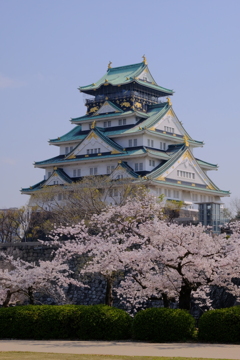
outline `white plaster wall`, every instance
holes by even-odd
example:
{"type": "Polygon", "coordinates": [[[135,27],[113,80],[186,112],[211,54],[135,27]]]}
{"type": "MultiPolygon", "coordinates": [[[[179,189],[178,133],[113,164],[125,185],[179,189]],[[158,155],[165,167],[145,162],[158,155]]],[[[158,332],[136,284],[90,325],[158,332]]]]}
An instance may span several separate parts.
{"type": "Polygon", "coordinates": [[[180,164],[176,164],[170,169],[165,173],[167,175],[165,176],[175,180],[182,181],[187,181],[193,183],[203,184],[205,185],[206,184],[204,180],[199,174],[196,169],[196,168],[188,159],[184,159],[180,164]],[[177,171],[179,170],[196,174],[195,175],[195,179],[177,176],[177,171]]]}
{"type": "Polygon", "coordinates": [[[111,121],[111,127],[119,126],[119,120],[122,119],[126,119],[126,125],[136,124],[136,116],[126,117],[124,117],[124,114],[121,118],[118,114],[118,117],[116,118],[107,118],[99,120],[92,118],[91,121],[85,123],[81,125],[83,131],[88,130],[93,121],[96,120],[96,126],[99,127],[104,127],[104,122],[109,121],[111,121]]]}
{"type": "Polygon", "coordinates": [[[124,148],[130,147],[129,146],[129,139],[137,139],[137,146],[143,146],[143,135],[140,135],[132,134],[126,137],[113,138],[114,141],[118,144],[124,148]]]}
{"type": "Polygon", "coordinates": [[[174,128],[174,133],[176,134],[183,135],[179,128],[178,128],[177,124],[178,120],[176,119],[175,118],[172,114],[168,112],[159,122],[159,123],[154,127],[160,130],[165,131],[164,126],[166,126],[174,128]]]}
{"type": "Polygon", "coordinates": [[[65,148],[68,147],[68,153],[70,153],[70,148],[74,149],[75,147],[79,142],[80,141],[73,143],[69,144],[67,143],[63,145],[60,146],[59,155],[63,155],[67,154],[65,152],[65,148]]]}
{"type": "Polygon", "coordinates": [[[154,145],[153,147],[157,149],[161,149],[160,146],[160,142],[166,144],[165,147],[167,151],[169,144],[170,146],[170,142],[165,140],[166,139],[161,138],[158,136],[157,136],[146,134],[145,136],[144,134],[143,141],[143,146],[148,146],[148,139],[152,140],[154,141],[154,145]]]}
{"type": "Polygon", "coordinates": [[[104,142],[104,141],[99,138],[95,139],[96,138],[92,138],[89,140],[87,139],[82,142],[77,148],[74,152],[75,155],[83,155],[87,154],[87,149],[96,149],[100,148],[100,153],[105,152],[110,152],[114,149],[109,145],[104,142]]]}

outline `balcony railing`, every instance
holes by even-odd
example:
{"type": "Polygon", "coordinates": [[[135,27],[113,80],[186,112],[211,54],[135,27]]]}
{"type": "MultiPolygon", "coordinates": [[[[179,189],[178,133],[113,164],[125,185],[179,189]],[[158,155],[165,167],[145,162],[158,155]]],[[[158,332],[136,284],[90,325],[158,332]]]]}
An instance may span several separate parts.
{"type": "Polygon", "coordinates": [[[142,93],[141,93],[137,91],[126,90],[126,91],[119,92],[111,94],[101,95],[96,95],[95,98],[86,99],[85,102],[86,105],[95,103],[96,102],[106,101],[106,98],[110,100],[118,100],[126,98],[132,97],[136,99],[149,101],[154,104],[160,103],[159,99],[157,97],[142,93]]]}

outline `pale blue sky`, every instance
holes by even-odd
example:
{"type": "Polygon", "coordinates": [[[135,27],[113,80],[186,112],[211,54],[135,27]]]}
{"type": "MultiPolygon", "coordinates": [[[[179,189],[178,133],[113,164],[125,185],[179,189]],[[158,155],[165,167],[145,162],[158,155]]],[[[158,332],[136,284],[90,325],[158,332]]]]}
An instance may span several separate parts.
{"type": "Polygon", "coordinates": [[[239,165],[240,143],[239,87],[240,73],[240,1],[236,0],[148,0],[123,0],[119,1],[101,0],[0,0],[0,119],[1,123],[0,138],[0,163],[1,167],[0,208],[25,205],[29,196],[20,195],[20,189],[36,183],[43,179],[44,171],[33,167],[32,163],[58,155],[58,147],[48,146],[48,139],[58,137],[69,131],[74,126],[69,123],[69,118],[83,115],[85,111],[82,96],[76,88],[96,81],[105,73],[109,60],[116,66],[140,62],[144,53],[147,58],[150,70],[158,84],[175,91],[172,101],[175,111],[189,133],[195,140],[204,140],[205,146],[195,151],[195,155],[202,159],[219,165],[219,171],[209,172],[210,177],[222,190],[230,190],[233,197],[240,197],[240,172],[239,165]]]}

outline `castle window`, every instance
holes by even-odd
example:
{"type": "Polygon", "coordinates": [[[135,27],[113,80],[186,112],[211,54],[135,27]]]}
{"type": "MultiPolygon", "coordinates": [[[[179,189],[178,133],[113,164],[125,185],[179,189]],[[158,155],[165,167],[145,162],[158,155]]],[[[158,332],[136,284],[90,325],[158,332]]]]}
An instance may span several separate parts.
{"type": "Polygon", "coordinates": [[[126,125],[126,119],[119,119],[119,126],[126,125]]]}
{"type": "Polygon", "coordinates": [[[109,192],[109,196],[112,197],[117,197],[118,195],[118,189],[116,188],[112,189],[110,189],[109,192]]]}
{"type": "Polygon", "coordinates": [[[69,150],[69,147],[65,147],[65,154],[68,154],[69,150]]]}
{"type": "Polygon", "coordinates": [[[93,154],[100,153],[100,148],[96,148],[92,149],[87,149],[87,154],[93,154]]]}
{"type": "Polygon", "coordinates": [[[90,168],[90,175],[97,175],[98,171],[97,167],[94,167],[90,168]]]}
{"type": "Polygon", "coordinates": [[[73,177],[80,177],[81,175],[81,169],[74,169],[73,172],[73,177]]]}
{"type": "Polygon", "coordinates": [[[58,181],[54,181],[53,184],[56,185],[58,184],[58,181]]]}
{"type": "Polygon", "coordinates": [[[104,124],[105,129],[107,127],[111,127],[111,121],[104,121],[103,126],[104,124]]]}
{"type": "Polygon", "coordinates": [[[173,192],[173,197],[177,199],[179,199],[179,191],[175,190],[173,192]]]}
{"type": "Polygon", "coordinates": [[[117,175],[116,179],[123,179],[123,175],[117,175]]]}
{"type": "Polygon", "coordinates": [[[166,143],[162,142],[160,142],[160,150],[166,150],[166,143]]]}
{"type": "Polygon", "coordinates": [[[129,139],[129,147],[132,147],[135,146],[133,147],[137,146],[137,139],[129,139]]]}
{"type": "Polygon", "coordinates": [[[174,133],[174,128],[166,126],[164,126],[164,131],[172,133],[174,133]]]}
{"type": "Polygon", "coordinates": [[[195,201],[193,202],[198,201],[198,194],[194,194],[193,192],[192,197],[192,201],[195,201]]]}
{"type": "Polygon", "coordinates": [[[48,179],[51,175],[51,172],[48,172],[48,179]]]}
{"type": "Polygon", "coordinates": [[[206,200],[206,196],[204,195],[200,195],[200,202],[205,202],[206,200]]]}
{"type": "Polygon", "coordinates": [[[155,160],[149,160],[149,166],[153,166],[154,168],[155,164],[155,160]]]}
{"type": "Polygon", "coordinates": [[[135,163],[135,171],[142,171],[143,169],[143,163],[135,163]]]}
{"type": "Polygon", "coordinates": [[[188,172],[186,171],[177,170],[177,176],[180,177],[189,179],[193,179],[194,181],[195,177],[195,173],[188,172]]]}
{"type": "Polygon", "coordinates": [[[114,170],[115,166],[113,165],[111,166],[107,166],[107,174],[109,174],[114,170]]]}
{"type": "Polygon", "coordinates": [[[70,153],[73,149],[73,146],[70,146],[70,153]]]}
{"type": "Polygon", "coordinates": [[[154,147],[154,140],[148,139],[148,147],[154,147]]]}
{"type": "Polygon", "coordinates": [[[164,189],[164,193],[165,197],[171,198],[171,190],[169,189],[164,189]]]}

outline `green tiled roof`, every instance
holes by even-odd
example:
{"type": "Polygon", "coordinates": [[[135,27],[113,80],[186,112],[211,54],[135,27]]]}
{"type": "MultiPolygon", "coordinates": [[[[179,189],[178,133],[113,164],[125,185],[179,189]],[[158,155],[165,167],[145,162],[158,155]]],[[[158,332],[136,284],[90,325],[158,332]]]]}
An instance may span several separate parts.
{"type": "Polygon", "coordinates": [[[98,129],[100,128],[94,128],[92,131],[106,143],[117,150],[123,153],[125,152],[125,151],[122,146],[121,146],[114,141],[112,140],[108,137],[102,132],[98,129]]]}
{"type": "Polygon", "coordinates": [[[86,136],[86,134],[83,134],[81,128],[81,126],[75,126],[73,129],[64,135],[55,139],[51,139],[50,138],[49,143],[59,143],[64,142],[77,140],[81,140],[85,138],[86,136]]]}
{"type": "Polygon", "coordinates": [[[41,189],[41,188],[45,182],[47,180],[42,180],[42,181],[34,185],[29,187],[30,188],[22,188],[21,191],[22,193],[31,192],[41,189]]]}
{"type": "Polygon", "coordinates": [[[136,178],[138,178],[139,177],[137,173],[133,171],[133,169],[124,161],[123,161],[118,165],[120,166],[127,171],[128,174],[136,178]]]}
{"type": "Polygon", "coordinates": [[[116,154],[112,154],[109,152],[103,153],[100,155],[96,154],[90,155],[86,157],[85,155],[81,155],[77,156],[74,158],[66,159],[68,158],[64,155],[59,155],[55,157],[46,160],[40,161],[34,163],[35,166],[49,165],[64,164],[68,164],[76,162],[83,161],[107,158],[113,158],[121,156],[129,156],[146,154],[147,150],[143,147],[139,148],[132,148],[134,149],[129,148],[125,151],[120,152],[122,153],[116,154]]]}
{"type": "Polygon", "coordinates": [[[130,111],[132,110],[124,112],[118,113],[111,113],[107,114],[93,115],[85,115],[81,117],[76,118],[72,118],[71,121],[73,123],[79,123],[88,121],[92,121],[104,118],[114,117],[121,116],[122,118],[123,114],[126,116],[134,113],[134,111],[130,111]]]}
{"type": "Polygon", "coordinates": [[[229,196],[231,192],[227,191],[221,190],[217,188],[217,190],[208,189],[208,188],[201,186],[201,184],[197,184],[196,182],[194,188],[189,182],[189,185],[183,184],[182,183],[180,184],[176,182],[168,181],[164,181],[153,179],[152,180],[153,182],[158,184],[162,184],[166,185],[173,186],[173,185],[180,188],[187,188],[193,190],[198,190],[206,192],[208,192],[213,195],[226,196],[226,195],[229,196]]]}
{"type": "Polygon", "coordinates": [[[86,92],[91,91],[100,87],[105,84],[110,84],[113,86],[128,84],[132,83],[134,81],[139,84],[152,89],[159,91],[168,95],[172,95],[173,91],[162,87],[142,80],[136,79],[142,72],[143,70],[148,69],[148,66],[143,62],[140,63],[118,67],[108,69],[105,75],[96,82],[86,86],[79,87],[80,92],[86,92]]]}
{"type": "Polygon", "coordinates": [[[218,165],[216,164],[209,163],[199,159],[195,158],[195,159],[200,166],[205,166],[210,168],[217,169],[218,167],[218,165]]]}
{"type": "Polygon", "coordinates": [[[187,149],[185,145],[183,144],[179,145],[173,146],[170,148],[172,149],[171,151],[167,151],[167,153],[170,157],[170,159],[164,163],[162,163],[149,174],[149,178],[154,178],[158,177],[162,174],[178,160],[183,154],[187,149]]]}
{"type": "MultiPolygon", "coordinates": [[[[170,155],[170,159],[164,163],[162,163],[149,174],[148,177],[152,179],[155,179],[160,176],[172,166],[189,148],[184,145],[186,144],[181,144],[183,145],[170,146],[170,151],[166,151],[168,152],[166,153],[170,155]]],[[[215,188],[216,189],[212,191],[221,191],[212,181],[207,175],[208,174],[204,173],[205,178],[206,178],[211,186],[215,188]]],[[[163,182],[166,183],[166,181],[163,182]]]]}
{"type": "Polygon", "coordinates": [[[161,156],[161,158],[170,159],[170,157],[167,153],[167,152],[164,151],[147,148],[147,152],[152,155],[159,156],[161,156]]]}
{"type": "Polygon", "coordinates": [[[61,178],[68,183],[72,183],[72,181],[70,177],[61,169],[57,168],[59,169],[54,170],[53,174],[54,173],[56,173],[61,178]]]}

